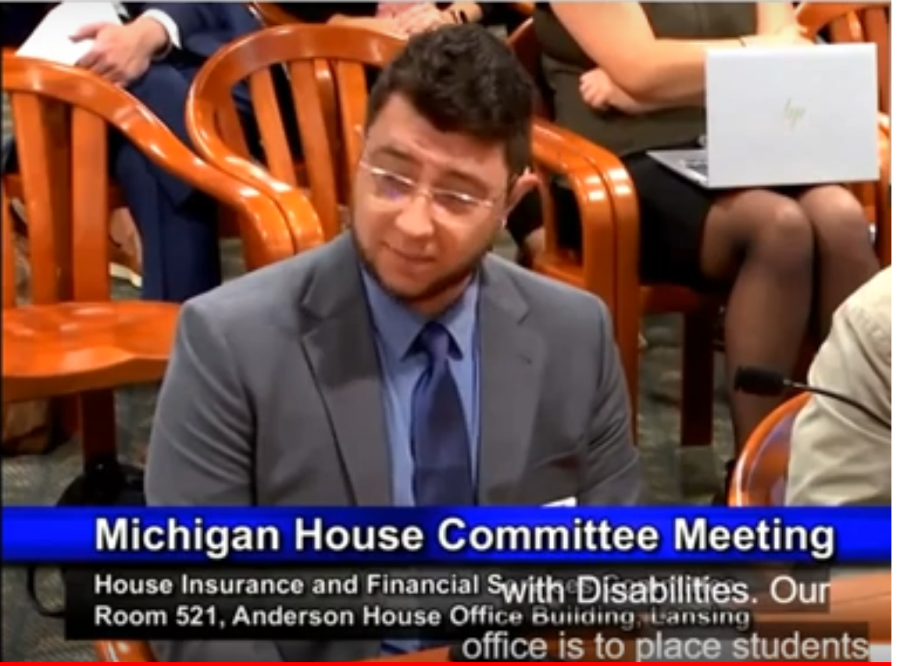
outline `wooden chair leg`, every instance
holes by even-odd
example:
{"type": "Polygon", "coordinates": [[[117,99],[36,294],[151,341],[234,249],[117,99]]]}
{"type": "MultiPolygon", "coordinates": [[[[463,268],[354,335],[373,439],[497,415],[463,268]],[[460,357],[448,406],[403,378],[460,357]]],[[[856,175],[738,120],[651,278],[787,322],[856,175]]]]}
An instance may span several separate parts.
{"type": "Polygon", "coordinates": [[[77,436],[81,441],[83,459],[86,468],[90,462],[106,460],[117,456],[117,437],[114,394],[113,390],[99,390],[76,395],[72,395],[56,398],[52,400],[53,428],[52,441],[54,446],[64,444],[77,436]]]}
{"type": "Polygon", "coordinates": [[[80,430],[82,451],[85,467],[108,460],[115,459],[117,455],[117,439],[114,391],[110,390],[99,390],[84,393],[78,396],[81,429],[80,430]]]}
{"type": "Polygon", "coordinates": [[[681,446],[704,446],[712,443],[713,435],[713,407],[715,360],[714,337],[717,318],[717,308],[704,308],[684,315],[682,347],[683,351],[682,370],[681,433],[681,446]]]}
{"type": "Polygon", "coordinates": [[[64,444],[80,434],[81,428],[81,417],[79,406],[78,396],[71,395],[52,399],[53,429],[53,442],[55,446],[64,444]]]}

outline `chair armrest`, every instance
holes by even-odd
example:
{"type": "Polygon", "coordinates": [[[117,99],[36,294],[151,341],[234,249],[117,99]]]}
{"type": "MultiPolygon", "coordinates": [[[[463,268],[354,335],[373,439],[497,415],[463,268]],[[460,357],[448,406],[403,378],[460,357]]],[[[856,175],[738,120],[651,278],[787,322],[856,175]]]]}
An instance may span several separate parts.
{"type": "MultiPolygon", "coordinates": [[[[137,131],[134,138],[151,160],[187,183],[229,207],[239,215],[241,235],[244,242],[248,268],[253,269],[288,258],[296,254],[295,241],[297,227],[301,237],[320,233],[318,219],[309,203],[304,200],[306,207],[297,206],[304,214],[288,221],[274,200],[237,178],[205,162],[186,147],[154,117],[154,121],[159,124],[158,131],[137,131]]],[[[129,120],[123,119],[120,126],[126,125],[129,120]]]]}
{"type": "Polygon", "coordinates": [[[813,2],[807,1],[800,4],[795,13],[798,24],[803,28],[808,38],[813,38],[826,27],[836,20],[858,11],[879,6],[889,7],[890,2],[856,2],[850,3],[828,2],[813,2]]]}
{"type": "Polygon", "coordinates": [[[879,180],[876,186],[876,232],[875,249],[882,267],[891,265],[891,234],[891,155],[890,122],[888,116],[880,113],[879,124],[881,133],[880,142],[880,165],[879,180]]]}
{"type": "MultiPolygon", "coordinates": [[[[614,264],[613,254],[615,246],[615,216],[604,180],[590,160],[577,152],[566,140],[565,132],[550,122],[535,119],[533,127],[533,155],[537,164],[544,169],[564,178],[574,193],[578,207],[582,236],[582,261],[583,279],[588,290],[601,295],[611,303],[614,296],[614,271],[609,270],[614,264]]],[[[556,216],[547,215],[546,206],[544,217],[547,240],[547,251],[551,256],[559,254],[557,224],[556,216]]]]}
{"type": "MultiPolygon", "coordinates": [[[[193,115],[189,114],[187,119],[190,133],[196,145],[209,162],[225,173],[259,191],[276,203],[287,225],[295,254],[317,246],[324,242],[324,235],[318,215],[307,197],[298,189],[274,177],[263,167],[234,153],[214,132],[208,131],[204,124],[196,121],[193,115]]],[[[193,107],[189,101],[188,108],[193,107]]]]}
{"type": "Polygon", "coordinates": [[[638,274],[639,252],[639,213],[634,189],[629,176],[617,156],[584,138],[549,121],[536,119],[534,123],[535,151],[538,162],[568,179],[577,198],[582,223],[584,275],[588,290],[603,296],[612,308],[623,299],[636,299],[640,286],[638,274]]]}
{"type": "MultiPolygon", "coordinates": [[[[169,128],[142,103],[125,90],[83,69],[46,61],[20,57],[3,51],[4,90],[9,94],[31,93],[90,111],[120,132],[154,163],[190,185],[233,209],[241,217],[241,233],[246,245],[245,252],[249,269],[294,255],[293,228],[289,228],[276,203],[238,179],[207,163],[179,141],[169,128]]],[[[308,236],[320,233],[317,217],[308,204],[302,223],[303,232],[308,236]]]]}
{"type": "Polygon", "coordinates": [[[879,127],[883,135],[890,139],[890,118],[887,114],[883,113],[879,113],[879,127]]]}
{"type": "Polygon", "coordinates": [[[140,662],[144,663],[157,661],[155,657],[150,649],[149,644],[143,641],[117,641],[96,641],[94,645],[98,660],[102,662],[140,662]]]}

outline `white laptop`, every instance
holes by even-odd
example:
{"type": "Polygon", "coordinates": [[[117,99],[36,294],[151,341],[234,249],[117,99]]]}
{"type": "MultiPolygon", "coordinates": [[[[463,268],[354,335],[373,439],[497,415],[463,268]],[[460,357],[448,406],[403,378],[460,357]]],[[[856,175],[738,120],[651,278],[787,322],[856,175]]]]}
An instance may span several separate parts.
{"type": "Polygon", "coordinates": [[[681,175],[707,188],[724,188],[878,181],[879,173],[878,91],[876,49],[875,44],[849,44],[767,48],[761,47],[711,50],[706,57],[706,102],[707,126],[704,147],[693,150],[665,150],[648,152],[652,158],[681,175]]]}

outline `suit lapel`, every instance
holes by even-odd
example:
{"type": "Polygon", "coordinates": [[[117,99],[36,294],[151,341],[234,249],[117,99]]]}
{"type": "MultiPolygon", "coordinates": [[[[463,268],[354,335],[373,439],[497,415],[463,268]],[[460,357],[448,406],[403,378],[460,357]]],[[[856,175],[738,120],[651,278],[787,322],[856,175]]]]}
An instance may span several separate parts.
{"type": "Polygon", "coordinates": [[[345,471],[357,506],[383,506],[391,504],[391,474],[387,432],[382,403],[382,383],[374,338],[351,239],[346,235],[332,243],[332,252],[327,256],[310,289],[305,303],[318,319],[304,334],[303,343],[317,384],[329,415],[345,471]]]}
{"type": "Polygon", "coordinates": [[[513,504],[516,500],[516,489],[530,450],[540,394],[544,359],[543,341],[526,324],[528,306],[497,258],[487,257],[483,277],[483,291],[479,310],[481,383],[479,490],[479,503],[483,505],[513,504]]]}

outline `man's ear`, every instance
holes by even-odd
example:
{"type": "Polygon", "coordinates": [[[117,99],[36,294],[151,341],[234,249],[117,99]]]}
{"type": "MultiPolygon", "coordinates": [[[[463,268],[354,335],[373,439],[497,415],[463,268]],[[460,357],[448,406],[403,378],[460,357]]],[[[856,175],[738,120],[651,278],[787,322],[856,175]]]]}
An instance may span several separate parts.
{"type": "Polygon", "coordinates": [[[539,178],[532,170],[528,170],[517,178],[510,188],[510,192],[507,198],[506,207],[504,217],[508,217],[510,213],[527,193],[538,186],[539,178]]]}

